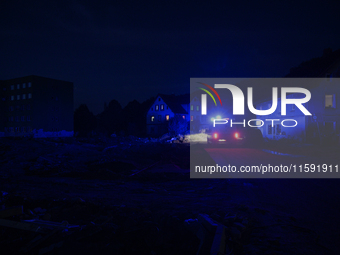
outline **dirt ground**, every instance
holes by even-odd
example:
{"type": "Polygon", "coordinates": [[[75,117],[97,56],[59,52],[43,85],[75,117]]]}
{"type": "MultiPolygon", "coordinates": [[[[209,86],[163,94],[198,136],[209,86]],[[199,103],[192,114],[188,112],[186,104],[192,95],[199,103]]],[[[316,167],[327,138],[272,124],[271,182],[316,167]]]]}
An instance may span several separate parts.
{"type": "Polygon", "coordinates": [[[188,143],[167,143],[132,137],[114,137],[108,138],[79,139],[81,138],[55,139],[3,138],[0,142],[1,177],[0,182],[0,202],[3,211],[16,206],[22,206],[23,213],[8,216],[4,218],[11,222],[26,223],[40,227],[28,230],[18,229],[21,225],[14,227],[3,227],[0,218],[0,247],[8,254],[192,254],[211,254],[211,242],[206,240],[216,237],[207,227],[202,233],[199,228],[206,223],[201,219],[207,216],[215,224],[224,228],[224,254],[339,254],[339,232],[340,222],[336,220],[339,207],[339,191],[332,189],[340,183],[333,180],[330,186],[327,180],[300,181],[294,180],[266,180],[190,179],[189,175],[190,147],[188,143]],[[287,197],[283,191],[273,191],[280,185],[285,186],[294,185],[300,187],[299,199],[293,199],[298,194],[292,193],[287,197]],[[315,205],[300,203],[311,194],[315,197],[315,205]],[[315,215],[323,215],[323,218],[315,218],[315,215]]]}

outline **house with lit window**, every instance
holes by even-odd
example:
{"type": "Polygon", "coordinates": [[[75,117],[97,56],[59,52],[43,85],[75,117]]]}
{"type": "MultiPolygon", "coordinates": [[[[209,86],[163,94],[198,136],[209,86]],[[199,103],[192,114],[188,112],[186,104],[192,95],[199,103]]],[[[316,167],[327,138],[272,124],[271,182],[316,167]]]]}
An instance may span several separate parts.
{"type": "Polygon", "coordinates": [[[0,136],[20,136],[49,137],[54,137],[73,136],[73,83],[54,79],[32,75],[29,76],[0,81],[0,96],[1,100],[0,107],[0,136]]]}
{"type": "Polygon", "coordinates": [[[176,96],[177,95],[170,95],[158,94],[155,101],[151,106],[147,113],[147,134],[153,136],[159,136],[164,134],[168,132],[168,123],[171,119],[177,115],[186,120],[189,121],[189,113],[190,105],[189,107],[190,98],[188,94],[176,96]]]}
{"type": "Polygon", "coordinates": [[[151,106],[147,113],[147,134],[150,135],[157,136],[162,135],[168,132],[168,123],[171,119],[177,115],[189,122],[190,120],[190,127],[194,132],[198,132],[209,127],[209,123],[207,117],[201,115],[201,104],[199,99],[197,95],[190,97],[189,94],[181,95],[177,96],[173,95],[169,95],[159,94],[156,98],[155,102],[151,106]]]}
{"type": "MultiPolygon", "coordinates": [[[[339,140],[340,122],[340,85],[338,79],[334,79],[340,77],[340,50],[334,51],[326,49],[322,57],[317,58],[304,62],[298,67],[292,69],[286,78],[318,78],[310,81],[310,85],[306,87],[311,93],[311,99],[303,105],[313,116],[305,116],[295,105],[287,104],[285,117],[281,115],[281,98],[278,99],[278,106],[276,110],[273,114],[265,116],[256,116],[256,119],[262,120],[265,124],[260,128],[264,137],[271,139],[294,138],[301,141],[314,142],[322,142],[328,140],[339,140]],[[298,124],[293,128],[289,127],[285,127],[280,124],[283,119],[292,119],[296,120],[298,124]],[[265,119],[276,119],[275,123],[271,123],[265,122],[265,119]]],[[[272,103],[271,99],[257,102],[256,109],[269,109],[272,103]]],[[[305,95],[299,94],[289,94],[286,98],[294,98],[305,97],[305,95]]],[[[288,126],[294,123],[287,123],[288,126]]]]}

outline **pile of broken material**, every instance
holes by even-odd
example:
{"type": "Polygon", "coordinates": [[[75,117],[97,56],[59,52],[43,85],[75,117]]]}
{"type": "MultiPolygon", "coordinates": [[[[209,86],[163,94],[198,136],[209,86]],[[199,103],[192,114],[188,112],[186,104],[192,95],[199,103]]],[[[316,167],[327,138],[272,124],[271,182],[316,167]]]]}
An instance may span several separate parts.
{"type": "Polygon", "coordinates": [[[1,192],[0,233],[2,251],[6,251],[6,254],[17,254],[21,253],[32,254],[95,254],[225,254],[238,254],[238,248],[250,234],[247,219],[234,216],[227,216],[220,222],[214,220],[205,214],[199,214],[196,219],[185,219],[184,215],[179,216],[163,213],[154,214],[145,208],[122,206],[107,206],[86,202],[80,198],[48,201],[48,200],[35,201],[26,197],[1,192]]]}

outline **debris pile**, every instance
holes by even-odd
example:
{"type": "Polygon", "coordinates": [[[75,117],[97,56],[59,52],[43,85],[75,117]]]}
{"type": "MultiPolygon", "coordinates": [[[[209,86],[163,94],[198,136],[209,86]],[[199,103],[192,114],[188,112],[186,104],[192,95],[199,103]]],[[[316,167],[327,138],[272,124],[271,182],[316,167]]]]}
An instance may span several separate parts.
{"type": "Polygon", "coordinates": [[[187,228],[194,234],[195,234],[200,241],[200,243],[197,254],[210,254],[214,255],[223,254],[238,254],[242,252],[242,245],[247,244],[251,231],[248,220],[245,218],[237,217],[236,215],[232,216],[227,215],[223,220],[217,215],[220,221],[214,220],[207,214],[199,214],[197,219],[189,219],[185,220],[185,224],[187,228]]]}
{"type": "Polygon", "coordinates": [[[80,198],[72,199],[35,201],[19,195],[7,195],[1,196],[0,225],[1,250],[7,254],[16,254],[20,253],[33,254],[48,254],[52,252],[59,254],[150,254],[195,254],[199,243],[196,237],[187,230],[183,221],[176,216],[165,213],[153,213],[147,208],[122,205],[114,205],[106,206],[87,202],[80,198]],[[12,206],[21,202],[22,206],[12,206]],[[40,207],[34,207],[40,203],[40,207]]]}

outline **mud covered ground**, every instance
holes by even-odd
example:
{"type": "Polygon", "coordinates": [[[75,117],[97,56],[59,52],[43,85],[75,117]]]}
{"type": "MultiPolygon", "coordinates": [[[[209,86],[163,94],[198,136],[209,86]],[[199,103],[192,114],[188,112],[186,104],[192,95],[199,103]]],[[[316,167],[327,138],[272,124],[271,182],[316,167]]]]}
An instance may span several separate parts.
{"type": "MultiPolygon", "coordinates": [[[[338,180],[311,180],[189,179],[189,155],[190,147],[188,143],[166,143],[135,138],[115,137],[111,138],[75,139],[48,139],[8,138],[0,140],[1,187],[0,202],[3,211],[16,206],[22,206],[24,212],[3,218],[12,222],[29,223],[40,228],[25,230],[15,227],[0,227],[0,248],[8,254],[193,254],[211,254],[211,243],[206,244],[208,238],[213,239],[215,235],[205,226],[204,232],[197,230],[197,222],[204,225],[199,219],[203,215],[219,226],[224,226],[224,254],[338,254],[340,250],[338,242],[340,235],[339,209],[340,193],[338,180]]],[[[338,151],[331,150],[335,158],[338,151]]],[[[318,154],[313,149],[310,153],[318,154]]]]}

